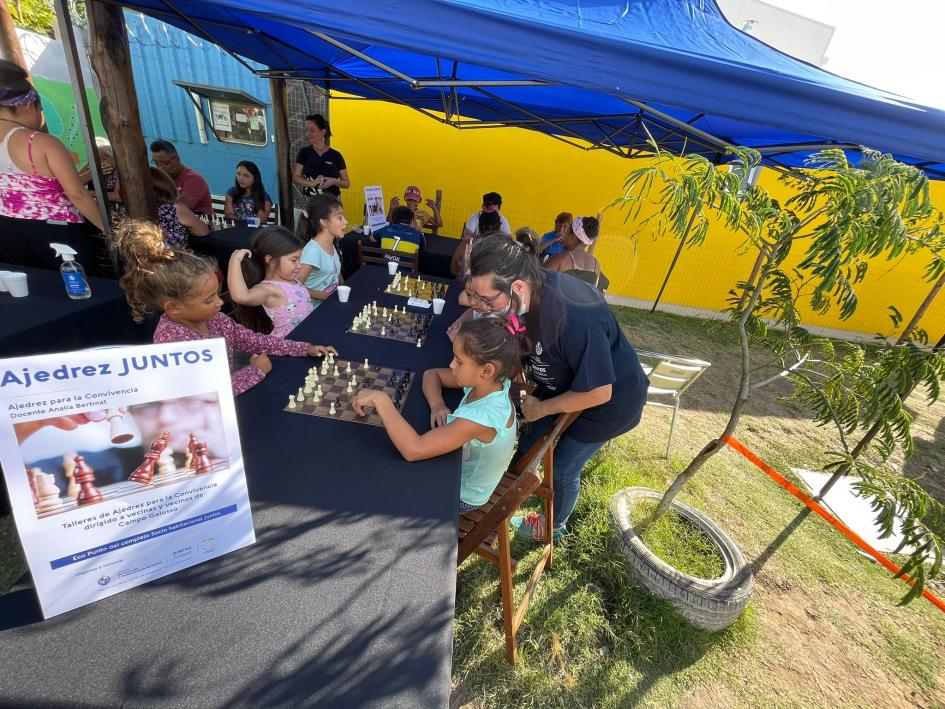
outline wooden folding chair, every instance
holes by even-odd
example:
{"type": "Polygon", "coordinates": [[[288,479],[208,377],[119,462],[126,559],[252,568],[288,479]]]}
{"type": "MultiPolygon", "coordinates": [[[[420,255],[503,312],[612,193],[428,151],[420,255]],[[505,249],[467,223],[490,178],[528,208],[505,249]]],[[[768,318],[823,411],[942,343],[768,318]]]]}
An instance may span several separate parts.
{"type": "Polygon", "coordinates": [[[419,274],[419,252],[412,254],[369,246],[368,247],[359,241],[358,246],[358,263],[359,267],[365,264],[377,264],[386,266],[390,261],[398,261],[400,267],[416,274],[419,274]]]}
{"type": "Polygon", "coordinates": [[[510,664],[515,662],[517,654],[516,637],[536,586],[545,568],[551,566],[553,554],[553,458],[554,446],[560,435],[577,417],[580,412],[559,415],[553,427],[505,474],[488,502],[483,506],[460,517],[459,522],[458,565],[474,552],[499,567],[507,659],[510,664]],[[528,583],[522,601],[513,607],[512,588],[512,576],[518,562],[511,557],[509,525],[510,519],[531,494],[538,494],[544,502],[545,512],[544,544],[541,555],[528,583]],[[543,475],[538,471],[539,463],[543,463],[543,475]]]}

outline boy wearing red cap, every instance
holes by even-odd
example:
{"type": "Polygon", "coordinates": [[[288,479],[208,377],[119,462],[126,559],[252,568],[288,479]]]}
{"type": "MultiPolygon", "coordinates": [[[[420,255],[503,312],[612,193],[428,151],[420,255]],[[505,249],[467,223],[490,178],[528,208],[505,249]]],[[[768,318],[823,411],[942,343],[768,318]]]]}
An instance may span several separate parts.
{"type": "MultiPolygon", "coordinates": [[[[417,228],[422,229],[443,227],[443,222],[438,207],[432,199],[426,199],[425,204],[432,209],[432,214],[419,208],[422,198],[420,189],[413,185],[406,188],[404,195],[404,201],[414,215],[414,221],[417,228]]],[[[400,205],[400,200],[396,196],[391,199],[387,218],[388,222],[392,222],[393,210],[400,205]]]]}

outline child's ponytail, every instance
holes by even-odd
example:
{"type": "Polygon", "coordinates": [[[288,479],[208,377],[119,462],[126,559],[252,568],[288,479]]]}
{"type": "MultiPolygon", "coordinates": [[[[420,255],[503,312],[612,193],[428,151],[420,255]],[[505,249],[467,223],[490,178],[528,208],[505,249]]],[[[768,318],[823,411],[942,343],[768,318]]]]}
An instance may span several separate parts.
{"type": "Polygon", "coordinates": [[[163,231],[157,224],[143,220],[125,219],[115,230],[116,249],[124,265],[125,272],[119,282],[124,291],[135,322],[142,322],[150,315],[163,310],[164,303],[169,300],[184,300],[191,295],[200,278],[209,273],[214,273],[216,262],[208,257],[199,256],[185,249],[169,248],[165,245],[163,231]]]}
{"type": "MultiPolygon", "coordinates": [[[[251,238],[250,245],[252,256],[241,261],[241,270],[248,290],[263,281],[266,275],[266,256],[274,261],[302,249],[303,245],[292,232],[280,225],[258,229],[251,238]]],[[[249,306],[236,304],[237,319],[246,327],[262,334],[271,334],[274,325],[262,306],[249,306]]]]}
{"type": "Polygon", "coordinates": [[[496,379],[500,381],[516,377],[522,369],[522,358],[529,349],[524,323],[513,312],[506,316],[490,317],[486,316],[464,323],[456,336],[462,338],[462,350],[478,365],[492,363],[496,369],[496,379]]]}

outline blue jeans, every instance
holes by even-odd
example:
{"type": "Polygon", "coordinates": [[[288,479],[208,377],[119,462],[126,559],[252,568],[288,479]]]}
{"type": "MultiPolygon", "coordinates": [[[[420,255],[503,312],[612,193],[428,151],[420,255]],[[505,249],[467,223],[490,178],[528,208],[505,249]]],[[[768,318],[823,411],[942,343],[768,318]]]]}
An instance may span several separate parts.
{"type": "MultiPolygon", "coordinates": [[[[553,457],[554,483],[554,529],[558,530],[564,527],[577,502],[580,493],[581,475],[583,469],[592,456],[603,446],[606,441],[591,443],[580,442],[568,436],[566,431],[560,438],[556,446],[553,457]]],[[[530,431],[521,433],[517,451],[513,459],[513,464],[528,452],[534,443],[549,429],[554,425],[557,416],[549,416],[532,422],[530,431]]]]}

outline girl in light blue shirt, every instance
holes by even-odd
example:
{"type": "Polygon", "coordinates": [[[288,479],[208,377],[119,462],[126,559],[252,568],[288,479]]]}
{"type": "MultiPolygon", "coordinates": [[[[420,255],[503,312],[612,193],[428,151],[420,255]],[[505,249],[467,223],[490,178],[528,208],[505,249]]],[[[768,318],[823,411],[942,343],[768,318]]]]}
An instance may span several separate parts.
{"type": "Polygon", "coordinates": [[[521,366],[522,348],[521,337],[525,330],[513,313],[506,317],[484,318],[464,323],[453,341],[454,356],[449,368],[427,370],[423,377],[423,391],[431,410],[431,430],[421,435],[403,418],[387,394],[377,390],[362,390],[355,396],[353,407],[362,416],[370,407],[376,409],[393,443],[408,461],[432,458],[462,447],[463,455],[460,497],[460,515],[475,509],[487,502],[507,469],[515,447],[517,429],[515,411],[509,396],[510,382],[521,366]],[[463,388],[464,396],[455,411],[451,412],[442,398],[442,387],[463,388]]]}
{"type": "Polygon", "coordinates": [[[334,195],[323,193],[309,198],[303,211],[297,234],[305,244],[302,250],[298,278],[306,286],[313,301],[313,306],[317,307],[332,294],[337,287],[343,283],[340,256],[335,244],[344,236],[344,230],[347,224],[341,203],[334,195]]]}

